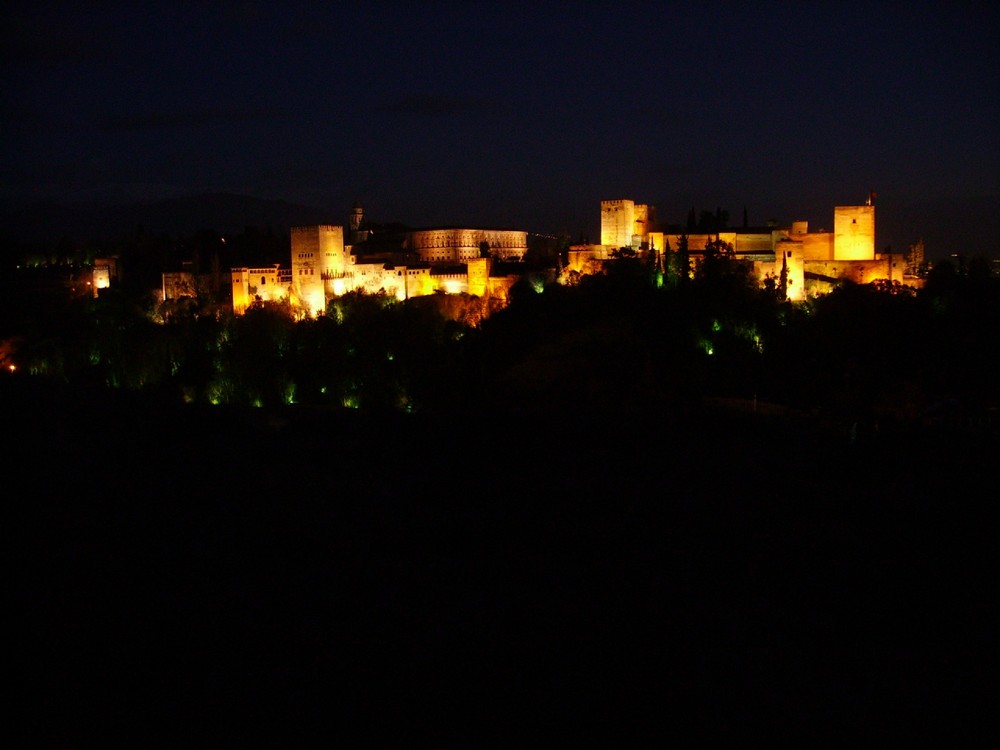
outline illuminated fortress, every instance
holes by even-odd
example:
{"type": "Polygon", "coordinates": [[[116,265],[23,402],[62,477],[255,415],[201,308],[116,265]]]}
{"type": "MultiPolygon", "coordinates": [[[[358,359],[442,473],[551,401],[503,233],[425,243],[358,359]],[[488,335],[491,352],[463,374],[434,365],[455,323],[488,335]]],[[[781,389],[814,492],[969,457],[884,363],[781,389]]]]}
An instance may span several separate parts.
{"type": "Polygon", "coordinates": [[[622,248],[632,248],[640,258],[652,253],[660,257],[665,253],[678,250],[686,240],[691,266],[696,266],[710,242],[722,241],[733,247],[733,257],[751,262],[756,276],[762,284],[767,278],[787,277],[787,295],[790,300],[801,301],[811,295],[828,291],[842,279],[864,284],[880,279],[903,283],[905,267],[904,254],[880,253],[875,250],[875,206],[870,196],[863,205],[839,206],[834,208],[833,231],[809,232],[808,222],[797,221],[786,227],[749,227],[703,231],[661,231],[657,229],[655,207],[628,200],[609,200],[601,202],[601,245],[571,245],[566,271],[581,274],[599,273],[605,263],[622,248]]]}
{"type": "Polygon", "coordinates": [[[324,311],[329,300],[350,292],[386,293],[400,300],[437,293],[473,295],[488,301],[495,307],[506,303],[508,290],[519,279],[517,275],[495,274],[498,262],[516,263],[522,261],[527,251],[527,232],[516,230],[450,227],[402,230],[389,234],[388,241],[381,244],[375,243],[371,232],[363,229],[363,210],[356,204],[351,214],[347,241],[343,225],[317,225],[294,227],[290,230],[291,270],[284,270],[278,267],[232,269],[232,295],[234,312],[241,314],[255,301],[290,302],[295,309],[305,314],[316,315],[324,311]]]}
{"type": "MultiPolygon", "coordinates": [[[[232,268],[233,311],[241,315],[254,301],[287,301],[301,314],[316,315],[324,311],[330,299],[353,291],[390,294],[400,300],[437,293],[466,294],[488,300],[494,308],[506,304],[510,287],[521,277],[517,273],[495,274],[498,263],[516,266],[527,254],[528,232],[516,230],[451,227],[398,230],[380,245],[371,231],[363,229],[363,210],[357,203],[351,213],[347,235],[342,225],[293,226],[290,233],[291,267],[232,268]]],[[[734,258],[750,262],[759,281],[785,278],[787,297],[796,302],[828,291],[841,280],[865,283],[881,279],[904,283],[904,254],[880,253],[875,250],[875,207],[870,196],[864,204],[834,207],[833,231],[810,231],[806,221],[795,221],[789,226],[727,228],[712,232],[658,228],[655,207],[625,199],[601,201],[601,245],[571,245],[564,265],[553,270],[553,279],[565,281],[575,275],[604,273],[604,266],[623,248],[631,248],[637,256],[662,258],[686,244],[692,271],[696,268],[708,245],[721,240],[732,248],[734,258]]]]}

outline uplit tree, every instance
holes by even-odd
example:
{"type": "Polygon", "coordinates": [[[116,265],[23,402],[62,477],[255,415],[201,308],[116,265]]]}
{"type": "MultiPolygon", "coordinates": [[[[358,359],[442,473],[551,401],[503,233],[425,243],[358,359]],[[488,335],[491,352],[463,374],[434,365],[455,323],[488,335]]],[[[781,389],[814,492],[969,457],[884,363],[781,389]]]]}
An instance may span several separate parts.
{"type": "Polygon", "coordinates": [[[270,303],[255,303],[248,308],[245,314],[233,319],[228,336],[220,350],[219,369],[212,391],[214,399],[227,404],[272,407],[287,404],[290,398],[289,389],[292,383],[289,373],[289,356],[295,323],[284,306],[270,303]]]}
{"type": "Polygon", "coordinates": [[[687,234],[683,232],[678,239],[678,247],[676,251],[670,255],[670,263],[673,269],[671,275],[676,278],[678,285],[685,287],[690,280],[690,263],[689,240],[687,234]]]}

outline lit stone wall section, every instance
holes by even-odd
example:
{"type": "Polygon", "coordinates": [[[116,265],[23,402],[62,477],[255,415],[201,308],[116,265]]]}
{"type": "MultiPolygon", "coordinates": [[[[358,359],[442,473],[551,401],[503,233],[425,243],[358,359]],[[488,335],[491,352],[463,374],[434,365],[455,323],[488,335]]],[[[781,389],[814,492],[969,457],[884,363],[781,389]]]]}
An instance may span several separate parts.
{"type": "Polygon", "coordinates": [[[234,314],[243,315],[251,303],[259,297],[262,302],[278,302],[287,299],[289,294],[290,280],[287,272],[280,269],[278,263],[268,267],[256,268],[245,267],[232,269],[232,293],[234,314]]]}
{"type": "Polygon", "coordinates": [[[341,276],[346,272],[349,262],[343,239],[343,227],[334,225],[310,225],[291,228],[292,294],[294,303],[300,306],[310,315],[317,315],[325,309],[325,279],[341,276]]]}
{"type": "Polygon", "coordinates": [[[606,200],[601,202],[601,244],[607,246],[618,248],[631,246],[635,223],[635,205],[633,200],[606,200]]]}
{"type": "Polygon", "coordinates": [[[527,231],[513,230],[464,228],[436,228],[410,231],[407,236],[407,247],[417,254],[422,262],[438,265],[445,265],[453,263],[466,263],[481,256],[481,243],[487,243],[490,248],[490,255],[496,260],[518,261],[523,259],[527,251],[527,231]]]}
{"type": "Polygon", "coordinates": [[[655,224],[655,207],[645,204],[634,204],[634,218],[630,246],[634,248],[639,248],[644,243],[648,243],[650,233],[653,229],[655,224]]]}
{"type": "Polygon", "coordinates": [[[468,262],[468,290],[471,295],[485,296],[488,286],[488,282],[492,266],[492,261],[488,258],[479,258],[468,262]]]}
{"type": "Polygon", "coordinates": [[[803,251],[803,242],[790,239],[783,239],[775,242],[775,258],[774,267],[770,271],[776,280],[780,280],[783,268],[786,275],[786,294],[788,299],[792,301],[800,301],[804,299],[806,291],[805,282],[805,263],[803,251]]]}
{"type": "Polygon", "coordinates": [[[863,205],[861,206],[836,206],[834,212],[834,260],[866,261],[875,259],[875,205],[863,205]]]}

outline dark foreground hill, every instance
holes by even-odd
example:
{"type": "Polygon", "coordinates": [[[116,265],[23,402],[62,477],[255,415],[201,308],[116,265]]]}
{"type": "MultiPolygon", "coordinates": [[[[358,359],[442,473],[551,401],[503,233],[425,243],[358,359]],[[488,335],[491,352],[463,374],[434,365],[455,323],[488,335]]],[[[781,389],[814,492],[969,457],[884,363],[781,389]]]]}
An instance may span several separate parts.
{"type": "Polygon", "coordinates": [[[995,581],[988,562],[996,541],[994,445],[957,435],[907,435],[856,443],[803,422],[708,411],[533,421],[530,414],[453,424],[394,416],[185,410],[118,396],[83,394],[10,382],[3,389],[10,620],[20,746],[82,747],[96,744],[285,746],[342,740],[352,745],[517,746],[563,742],[636,747],[686,737],[780,736],[801,740],[975,738],[993,713],[989,695],[973,688],[996,656],[995,581]]]}

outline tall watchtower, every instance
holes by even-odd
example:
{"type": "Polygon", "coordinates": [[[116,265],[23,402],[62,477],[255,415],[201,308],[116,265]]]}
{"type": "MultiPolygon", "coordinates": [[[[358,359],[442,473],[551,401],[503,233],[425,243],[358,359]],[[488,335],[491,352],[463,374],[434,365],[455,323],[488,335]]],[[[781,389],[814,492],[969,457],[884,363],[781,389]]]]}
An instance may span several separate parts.
{"type": "Polygon", "coordinates": [[[292,291],[295,299],[312,314],[317,314],[326,308],[325,282],[344,274],[350,261],[344,244],[343,227],[330,225],[311,225],[290,228],[291,247],[292,291]]]}
{"type": "Polygon", "coordinates": [[[854,206],[836,206],[834,212],[834,261],[875,260],[875,207],[870,197],[866,205],[854,206]]]}
{"type": "Polygon", "coordinates": [[[601,244],[617,248],[624,247],[631,247],[635,220],[635,203],[631,200],[603,200],[601,204],[601,244]]]}
{"type": "Polygon", "coordinates": [[[601,200],[601,245],[617,248],[628,247],[637,249],[649,241],[651,232],[656,229],[656,217],[655,206],[635,203],[631,200],[601,200]]]}

